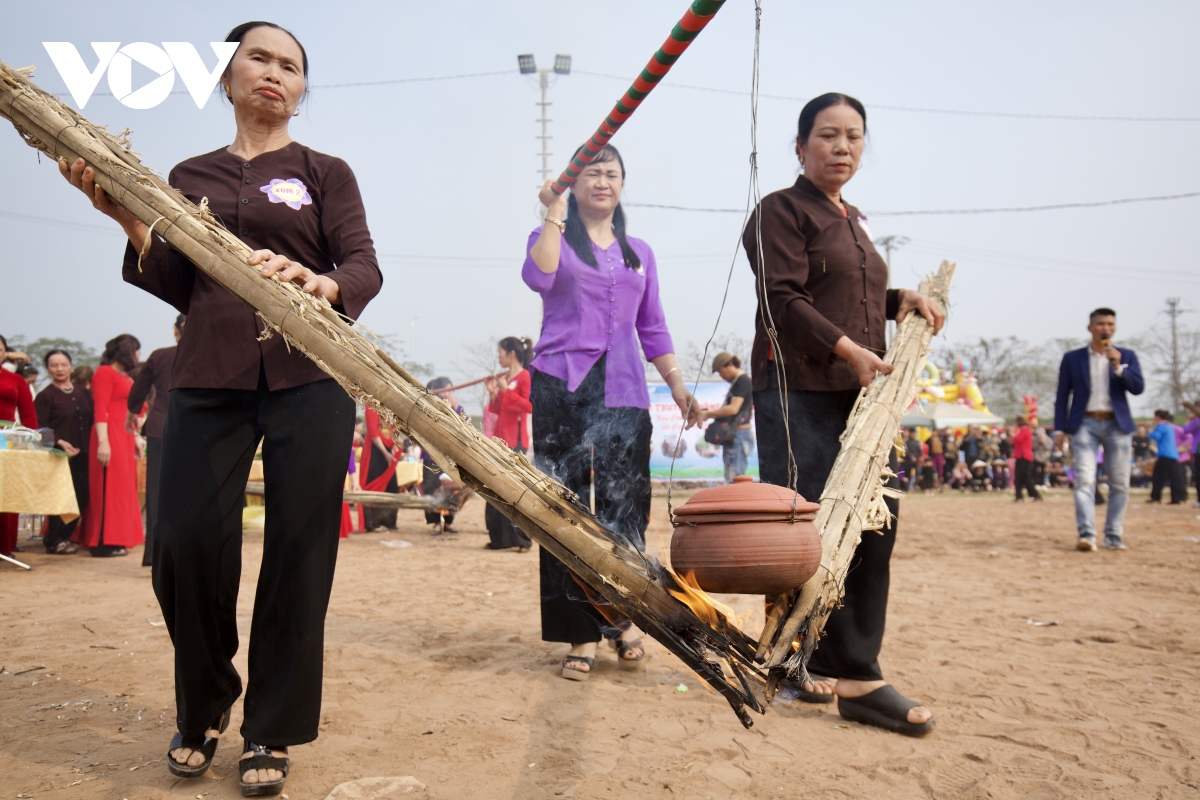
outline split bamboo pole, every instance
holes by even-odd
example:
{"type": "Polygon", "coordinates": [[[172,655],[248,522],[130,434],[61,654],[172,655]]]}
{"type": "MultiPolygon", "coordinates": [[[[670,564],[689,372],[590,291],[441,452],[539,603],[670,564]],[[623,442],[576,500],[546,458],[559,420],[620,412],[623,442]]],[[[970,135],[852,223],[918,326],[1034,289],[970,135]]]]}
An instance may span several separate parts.
{"type": "MultiPolygon", "coordinates": [[[[884,360],[896,367],[891,374],[877,377],[860,395],[842,438],[842,446],[823,491],[816,521],[822,540],[822,563],[816,574],[796,592],[777,598],[759,643],[758,655],[772,671],[767,694],[769,700],[779,677],[785,674],[802,676],[830,612],[839,605],[850,561],[864,530],[877,530],[885,526],[889,514],[883,497],[900,494],[884,486],[891,474],[888,468],[889,450],[894,447],[902,417],[916,393],[916,381],[925,366],[933,328],[915,311],[899,325],[884,360]],[[799,635],[799,648],[793,647],[799,635]]],[[[922,281],[919,290],[946,305],[955,265],[944,261],[938,272],[922,281]]]]}
{"type": "Polygon", "coordinates": [[[636,625],[663,644],[726,698],[746,728],[753,724],[744,707],[765,712],[760,696],[763,677],[752,664],[755,643],[711,607],[699,609],[713,624],[703,620],[671,592],[679,586],[659,562],[616,541],[567,489],[534,468],[525,457],[482,435],[344,319],[327,303],[288,283],[265,279],[246,263],[251,249],[223,228],[203,204],[199,208],[147,168],[124,143],[36,86],[25,73],[0,62],[0,116],[7,117],[30,146],[69,163],[81,157],[96,171],[95,181],[111,198],[234,295],[255,309],[268,331],[281,336],[339,382],[355,400],[375,406],[386,423],[414,437],[446,472],[480,493],[636,625]]]}

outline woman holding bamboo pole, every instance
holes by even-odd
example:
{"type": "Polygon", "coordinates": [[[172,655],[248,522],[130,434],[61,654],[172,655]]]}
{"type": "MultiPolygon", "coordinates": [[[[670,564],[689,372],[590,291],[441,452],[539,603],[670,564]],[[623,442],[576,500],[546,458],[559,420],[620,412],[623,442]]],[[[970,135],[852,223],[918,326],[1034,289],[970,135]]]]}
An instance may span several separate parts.
{"type": "MultiPolygon", "coordinates": [[[[794,186],[765,196],[744,231],[744,246],[755,274],[759,301],[752,365],[761,477],[766,482],[788,487],[794,474],[797,491],[807,499],[818,501],[841,447],[840,439],[861,388],[893,368],[879,357],[885,352],[885,320],[901,320],[914,310],[929,320],[936,334],[946,318],[939,304],[915,291],[888,289],[887,266],[874,247],[863,215],[842,199],[842,189],[859,168],[866,135],[865,109],[857,99],[833,92],[811,100],[800,113],[795,149],[803,171],[794,186]]],[[[812,675],[823,677],[801,687],[800,697],[809,702],[831,702],[836,694],[842,717],[909,735],[924,735],[934,728],[930,710],[904,697],[884,681],[878,662],[886,614],[890,558],[897,528],[894,518],[880,535],[871,531],[863,535],[846,578],[844,604],[830,615],[822,639],[809,665],[812,675]]],[[[898,514],[898,502],[887,499],[892,515],[898,514]]]]}
{"type": "MultiPolygon", "coordinates": [[[[639,345],[667,384],[689,427],[697,423],[700,410],[684,384],[659,298],[657,268],[652,250],[644,241],[627,236],[620,198],[625,176],[624,162],[616,149],[609,145],[584,169],[568,195],[555,195],[548,180],[538,196],[546,209],[545,224],[531,233],[522,272],[526,284],[543,297],[543,331],[532,364],[531,392],[535,465],[587,501],[594,470],[596,516],[626,545],[642,550],[651,507],[649,397],[639,345]]],[[[572,645],[561,667],[564,679],[588,680],[601,634],[613,639],[622,667],[638,666],[645,652],[636,629],[623,618],[612,624],[597,611],[566,567],[543,548],[540,554],[542,639],[572,645]]]]}
{"type": "MultiPolygon", "coordinates": [[[[356,407],[345,391],[315,364],[274,336],[267,336],[255,312],[114,203],[94,184],[94,171],[80,160],[59,168],[104,213],[120,223],[129,239],[122,276],[189,315],[173,371],[161,477],[161,505],[155,538],[153,582],[174,645],[178,731],[166,759],[172,774],[195,777],[207,771],[243,684],[231,661],[238,647],[236,600],[239,586],[242,496],[257,446],[262,440],[266,491],[264,548],[249,642],[249,671],[242,727],[241,791],[245,796],[281,793],[290,766],[286,747],[315,740],[320,719],[324,621],[334,574],[346,455],[351,445],[356,407]]],[[[247,263],[259,267],[264,280],[290,281],[356,319],[383,283],[354,174],[345,162],[292,141],[288,126],[306,92],[308,57],[296,38],[271,22],[248,22],[232,30],[226,41],[240,43],[221,80],[238,128],[231,145],[180,163],[171,173],[169,182],[196,204],[206,197],[208,208],[254,251],[247,263]]]]}

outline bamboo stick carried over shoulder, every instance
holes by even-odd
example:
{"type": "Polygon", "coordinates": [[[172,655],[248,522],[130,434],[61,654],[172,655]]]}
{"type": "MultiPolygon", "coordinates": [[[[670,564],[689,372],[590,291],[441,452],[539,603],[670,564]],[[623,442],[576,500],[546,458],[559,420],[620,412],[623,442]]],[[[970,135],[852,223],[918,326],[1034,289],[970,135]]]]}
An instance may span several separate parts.
{"type": "Polygon", "coordinates": [[[526,458],[483,436],[332,309],[329,303],[277,279],[264,279],[247,261],[251,249],[223,228],[207,210],[195,205],[151,171],[121,142],[32,83],[27,76],[0,62],[0,116],[9,119],[28,144],[56,159],[84,159],[96,172],[96,182],[112,199],[216,281],[255,310],[271,332],[285,338],[341,384],[353,398],[376,407],[385,422],[415,438],[445,471],[479,492],[623,614],[673,652],[726,699],[747,728],[752,724],[745,707],[764,712],[760,697],[764,677],[753,664],[753,642],[711,607],[703,620],[671,591],[680,587],[657,561],[616,540],[562,485],[533,468],[526,458]]]}
{"type": "MultiPolygon", "coordinates": [[[[864,530],[878,530],[886,525],[889,513],[883,497],[900,494],[883,486],[891,474],[888,468],[889,451],[894,445],[902,416],[916,394],[916,382],[925,365],[933,331],[928,322],[915,311],[900,323],[884,360],[896,367],[891,374],[878,376],[859,396],[842,437],[842,446],[823,491],[816,520],[822,539],[822,562],[816,574],[796,592],[777,598],[759,644],[757,656],[772,668],[782,667],[789,674],[802,673],[817,643],[820,632],[831,611],[839,605],[850,561],[864,530]],[[799,636],[799,649],[793,646],[799,636]]],[[[955,265],[944,261],[937,273],[921,282],[920,291],[946,304],[955,265]]],[[[775,685],[774,679],[768,683],[768,699],[775,685]]],[[[773,670],[772,678],[781,677],[782,671],[773,670]]]]}

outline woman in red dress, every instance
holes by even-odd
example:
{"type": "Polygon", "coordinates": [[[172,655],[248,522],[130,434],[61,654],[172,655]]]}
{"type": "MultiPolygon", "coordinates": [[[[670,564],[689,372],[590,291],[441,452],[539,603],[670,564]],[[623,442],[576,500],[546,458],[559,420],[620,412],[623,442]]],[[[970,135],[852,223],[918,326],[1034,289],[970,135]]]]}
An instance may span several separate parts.
{"type": "Polygon", "coordinates": [[[140,342],[130,334],[122,334],[107,342],[101,362],[92,379],[94,421],[89,450],[89,482],[91,499],[78,542],[89,549],[94,558],[128,555],[128,548],[143,543],[144,536],[137,490],[137,470],[138,446],[125,424],[128,399],[133,382],[129,374],[136,367],[140,354],[140,342]]]}
{"type": "MultiPolygon", "coordinates": [[[[528,338],[506,337],[498,343],[498,364],[508,369],[508,375],[496,378],[490,378],[486,384],[489,395],[488,411],[496,414],[495,437],[504,440],[509,447],[518,452],[525,453],[530,445],[527,425],[532,406],[530,399],[531,376],[526,367],[533,357],[533,344],[528,338]]],[[[532,544],[524,532],[490,504],[485,509],[485,521],[490,540],[486,548],[496,550],[516,548],[521,552],[528,551],[532,544]]]]}
{"type": "MultiPolygon", "coordinates": [[[[23,426],[36,429],[38,425],[32,394],[25,379],[15,373],[0,368],[0,421],[16,422],[16,414],[20,413],[20,421],[23,426]]],[[[0,554],[11,556],[16,549],[18,537],[18,513],[2,513],[0,517],[0,554]]],[[[7,341],[0,335],[0,363],[3,363],[7,354],[7,341]]]]}

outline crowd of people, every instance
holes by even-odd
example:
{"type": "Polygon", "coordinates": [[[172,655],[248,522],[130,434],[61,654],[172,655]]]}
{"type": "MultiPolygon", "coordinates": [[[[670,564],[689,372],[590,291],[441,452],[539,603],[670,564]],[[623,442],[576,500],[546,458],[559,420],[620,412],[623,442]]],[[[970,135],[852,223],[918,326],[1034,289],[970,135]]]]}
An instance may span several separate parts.
{"type": "MultiPolygon", "coordinates": [[[[1056,441],[1051,426],[1030,426],[1025,417],[1018,417],[1014,425],[939,430],[922,433],[915,429],[904,429],[901,435],[905,451],[900,463],[900,481],[906,490],[931,494],[949,490],[964,492],[1015,491],[1015,500],[1023,500],[1026,494],[1033,500],[1041,500],[1038,489],[1074,489],[1076,472],[1069,438],[1056,441]],[[1021,429],[1030,430],[1028,448],[1023,447],[1021,429]]],[[[1195,506],[1200,507],[1200,476],[1195,466],[1200,443],[1200,405],[1192,406],[1186,424],[1176,424],[1174,415],[1164,409],[1155,412],[1155,424],[1138,423],[1132,442],[1130,487],[1153,489],[1149,502],[1160,502],[1169,488],[1167,502],[1180,505],[1189,499],[1189,483],[1196,486],[1195,506]]],[[[1102,482],[1106,473],[1101,467],[1099,478],[1102,482]]]]}
{"type": "MultiPolygon", "coordinates": [[[[175,648],[177,730],[163,759],[173,775],[195,778],[208,770],[244,684],[232,661],[239,644],[236,614],[244,488],[259,447],[267,498],[263,557],[253,609],[239,771],[243,795],[279,794],[292,764],[286,748],[316,739],[321,709],[324,627],[338,549],[339,516],[348,469],[361,484],[395,492],[394,466],[408,451],[368,408],[357,434],[362,455],[347,460],[359,422],[347,392],[280,337],[267,337],[254,311],[108,197],[83,159],[59,163],[63,176],[127,234],[123,278],[178,309],[177,348],[140,362],[140,343],[127,333],[110,340],[89,385],[71,377],[70,353],[51,353],[44,364],[54,378],[42,407],[64,450],[87,468],[71,469],[85,511],[81,525],[47,531],[46,548],[68,555],[77,543],[101,558],[124,555],[146,536],[155,592],[175,648]],[[147,529],[137,508],[135,460],[147,452],[147,529]]],[[[872,245],[864,214],[841,196],[859,166],[867,134],[866,109],[853,97],[831,92],[806,103],[793,136],[801,174],[794,185],[765,196],[742,234],[758,297],[749,373],[736,354],[719,353],[711,366],[731,387],[720,409],[700,410],[684,381],[661,302],[656,257],[648,242],[629,234],[620,198],[627,178],[625,161],[612,145],[590,152],[569,194],[542,187],[543,222],[528,235],[520,278],[543,302],[540,340],[506,337],[498,345],[499,374],[487,381],[489,432],[577,494],[625,547],[643,551],[651,504],[649,396],[644,361],[652,362],[688,427],[706,423],[723,427],[727,480],[745,472],[747,455],[757,446],[762,480],[819,500],[860,389],[893,367],[884,361],[886,322],[919,313],[938,333],[946,316],[939,303],[913,290],[888,288],[887,264],[872,245]]],[[[292,141],[288,126],[307,90],[308,54],[292,34],[269,22],[238,25],[225,40],[238,46],[220,81],[237,123],[232,144],[176,165],[169,182],[193,202],[201,201],[254,251],[248,261],[266,279],[289,281],[356,319],[383,285],[356,178],[345,162],[292,141]]],[[[1073,383],[1076,402],[1054,429],[1071,435],[1070,444],[1020,420],[1014,430],[937,431],[925,443],[907,432],[897,474],[910,486],[986,491],[1015,485],[1037,499],[1038,487],[1075,480],[1077,505],[1094,480],[1092,434],[1112,456],[1132,432],[1116,391],[1141,392],[1136,358],[1096,338],[1092,380],[1073,383]],[[1109,384],[1114,399],[1085,389],[1109,384]]],[[[888,526],[858,544],[841,606],[831,613],[805,682],[791,686],[806,703],[836,703],[844,718],[919,737],[934,729],[933,712],[887,683],[879,662],[900,504],[888,497],[888,526]]],[[[542,639],[567,646],[560,675],[576,682],[590,679],[600,641],[610,640],[622,667],[637,668],[646,654],[638,627],[599,600],[559,559],[542,547],[538,568],[542,639]]],[[[37,425],[39,412],[22,377],[0,379],[0,414],[37,425]]],[[[526,551],[531,541],[490,505],[486,517],[490,549],[526,551]]],[[[1164,420],[1146,435],[1173,493],[1181,479],[1170,459],[1164,420]]],[[[425,452],[422,489],[434,494],[453,482],[425,452]]],[[[461,412],[449,379],[429,381],[429,393],[461,412]]],[[[452,531],[454,519],[439,510],[426,521],[452,531]]],[[[389,514],[372,512],[370,528],[394,524],[389,514]]],[[[1096,538],[1081,510],[1080,541],[1096,538]]],[[[1119,527],[1108,526],[1105,543],[1121,543],[1119,527]]]]}

